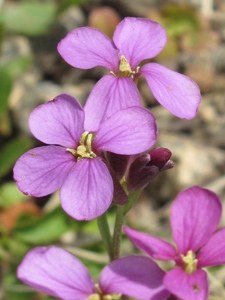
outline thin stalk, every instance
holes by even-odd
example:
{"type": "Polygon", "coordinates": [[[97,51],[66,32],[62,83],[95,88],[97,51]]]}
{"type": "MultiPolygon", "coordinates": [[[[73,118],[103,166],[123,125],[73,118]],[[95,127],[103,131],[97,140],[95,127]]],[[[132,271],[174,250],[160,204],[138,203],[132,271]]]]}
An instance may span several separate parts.
{"type": "Polygon", "coordinates": [[[117,206],[116,217],[114,229],[113,242],[113,246],[112,244],[113,250],[113,254],[112,259],[114,260],[120,257],[120,252],[121,238],[122,228],[124,220],[125,213],[124,212],[124,206],[117,206]]]}
{"type": "Polygon", "coordinates": [[[108,254],[110,261],[114,260],[113,259],[113,254],[112,239],[109,228],[107,217],[107,212],[97,218],[97,222],[98,226],[103,242],[108,254]]]}
{"type": "Polygon", "coordinates": [[[128,195],[128,199],[129,199],[128,203],[124,206],[124,215],[127,214],[127,213],[133,206],[135,202],[136,202],[140,195],[141,191],[140,190],[136,192],[128,195]]]}

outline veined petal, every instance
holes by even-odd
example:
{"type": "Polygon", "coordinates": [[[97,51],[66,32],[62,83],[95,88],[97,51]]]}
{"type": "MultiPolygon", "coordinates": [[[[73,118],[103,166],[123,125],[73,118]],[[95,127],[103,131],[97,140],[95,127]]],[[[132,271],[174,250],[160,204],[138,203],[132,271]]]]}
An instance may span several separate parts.
{"type": "Polygon", "coordinates": [[[21,156],[16,163],[13,170],[14,172],[14,179],[15,179],[19,189],[25,194],[39,197],[44,196],[50,194],[60,188],[71,170],[76,163],[72,155],[66,151],[66,149],[59,146],[45,146],[36,148],[30,150],[21,156]]]}
{"type": "Polygon", "coordinates": [[[153,58],[162,50],[166,43],[167,39],[166,33],[161,25],[151,20],[147,19],[139,18],[128,17],[118,24],[116,29],[114,33],[113,40],[116,46],[120,50],[120,55],[124,55],[128,61],[132,69],[135,70],[142,60],[153,58]]]}
{"type": "Polygon", "coordinates": [[[136,86],[131,78],[127,77],[123,78],[119,78],[112,75],[106,75],[97,82],[89,96],[86,103],[84,108],[85,112],[85,130],[90,131],[97,131],[101,122],[102,122],[108,118],[113,114],[122,109],[133,106],[141,106],[140,95],[136,86]]]}
{"type": "Polygon", "coordinates": [[[221,216],[222,211],[222,207],[221,202],[218,196],[213,192],[203,188],[196,186],[185,190],[178,195],[174,201],[172,205],[171,212],[171,224],[173,235],[174,240],[177,245],[178,251],[181,254],[186,255],[187,251],[191,250],[195,252],[207,242],[210,238],[212,234],[216,229],[219,223],[221,216]]]}
{"type": "Polygon", "coordinates": [[[107,294],[120,293],[124,295],[136,298],[142,300],[147,300],[151,299],[158,300],[167,299],[169,293],[165,289],[162,284],[163,278],[165,274],[158,266],[157,264],[147,257],[131,255],[131,256],[124,257],[112,262],[107,266],[103,270],[100,277],[100,285],[101,289],[105,295],[107,294]]]}
{"type": "Polygon", "coordinates": [[[177,117],[185,119],[191,119],[196,116],[201,99],[200,90],[196,83],[186,76],[173,71],[166,68],[156,63],[150,63],[145,65],[141,68],[140,72],[145,78],[154,96],[160,104],[177,117]]]}
{"type": "Polygon", "coordinates": [[[113,182],[108,170],[106,166],[101,159],[97,157],[92,159],[81,159],[75,166],[70,173],[63,185],[60,196],[62,208],[73,218],[79,220],[90,220],[96,218],[105,212],[109,207],[112,201],[113,195],[113,182]]]}
{"type": "Polygon", "coordinates": [[[180,299],[185,300],[207,300],[208,298],[208,292],[209,294],[208,288],[207,275],[205,271],[200,269],[195,272],[191,274],[188,274],[184,272],[181,268],[177,267],[168,272],[165,276],[163,282],[166,289],[180,299]]]}
{"type": "Polygon", "coordinates": [[[86,268],[78,259],[68,252],[57,247],[52,246],[50,247],[37,247],[28,252],[19,266],[17,270],[17,277],[26,284],[51,296],[67,300],[77,300],[86,299],[94,292],[94,284],[88,271],[86,268]]]}
{"type": "Polygon", "coordinates": [[[47,144],[55,144],[71,148],[76,148],[82,133],[84,132],[84,113],[83,109],[77,100],[73,97],[67,94],[61,94],[53,100],[41,105],[35,109],[31,114],[29,120],[29,126],[32,133],[36,138],[43,142],[47,144]]]}
{"type": "Polygon", "coordinates": [[[197,256],[198,262],[198,267],[200,268],[204,267],[220,265],[225,264],[225,228],[223,228],[212,235],[207,244],[202,247],[197,256]]]}
{"type": "Polygon", "coordinates": [[[117,51],[112,42],[105,34],[97,29],[88,27],[81,27],[74,30],[68,33],[66,37],[62,39],[58,45],[58,51],[65,61],[72,66],[77,68],[84,69],[89,69],[97,66],[101,66],[105,67],[109,70],[115,72],[117,71],[119,64],[119,57],[117,51]]]}
{"type": "Polygon", "coordinates": [[[126,226],[124,226],[124,230],[129,239],[139,248],[144,251],[153,258],[155,259],[162,260],[173,260],[176,258],[177,254],[175,248],[169,243],[159,238],[154,237],[149,235],[148,234],[137,231],[126,226]]]}
{"type": "Polygon", "coordinates": [[[149,149],[155,143],[156,139],[156,133],[157,131],[155,121],[155,117],[146,109],[137,106],[121,110],[114,114],[109,118],[102,123],[99,129],[93,142],[93,145],[100,151],[107,151],[112,152],[118,154],[131,155],[140,153],[145,151],[149,149]]]}

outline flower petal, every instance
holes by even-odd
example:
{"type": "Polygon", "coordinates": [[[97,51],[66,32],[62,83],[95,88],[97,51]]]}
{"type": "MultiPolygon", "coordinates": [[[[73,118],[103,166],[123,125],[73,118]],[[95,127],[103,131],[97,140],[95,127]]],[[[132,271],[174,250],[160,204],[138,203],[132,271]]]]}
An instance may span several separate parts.
{"type": "Polygon", "coordinates": [[[67,176],[75,164],[74,158],[71,154],[66,151],[66,149],[59,146],[45,146],[36,148],[30,150],[21,156],[16,163],[13,170],[14,172],[14,178],[16,181],[19,189],[25,194],[39,197],[44,196],[50,194],[60,188],[65,180],[67,176]]]}
{"type": "Polygon", "coordinates": [[[146,109],[137,106],[121,110],[114,114],[109,118],[102,123],[99,129],[93,142],[93,145],[100,151],[107,151],[112,152],[118,154],[130,155],[137,154],[143,152],[147,150],[155,143],[156,139],[156,133],[157,131],[155,121],[155,117],[146,109]]]}
{"type": "Polygon", "coordinates": [[[154,237],[149,235],[145,233],[140,232],[126,226],[124,226],[124,231],[130,240],[139,248],[144,251],[153,258],[155,259],[162,260],[174,260],[177,256],[175,248],[169,243],[159,238],[154,237]]]}
{"type": "Polygon", "coordinates": [[[82,159],[78,162],[70,173],[66,180],[61,189],[61,203],[62,207],[69,215],[75,219],[80,220],[90,220],[96,218],[105,212],[109,207],[112,201],[113,193],[113,182],[108,170],[106,166],[101,159],[97,157],[92,159],[82,159]]]}
{"type": "Polygon", "coordinates": [[[19,266],[17,270],[17,277],[26,284],[51,296],[67,300],[75,300],[88,299],[86,298],[94,292],[94,284],[87,269],[78,259],[68,252],[57,247],[52,246],[50,247],[37,247],[28,252],[19,266]]]}
{"type": "Polygon", "coordinates": [[[89,69],[98,66],[102,66],[107,68],[108,70],[116,72],[119,64],[119,59],[117,51],[112,42],[105,34],[97,29],[88,27],[82,27],[74,30],[68,33],[66,37],[62,39],[58,45],[58,51],[63,58],[66,62],[74,67],[82,69],[89,69]]]}
{"type": "Polygon", "coordinates": [[[159,300],[166,299],[170,295],[164,288],[162,284],[163,278],[165,274],[158,266],[157,264],[147,257],[131,255],[131,256],[124,257],[114,261],[104,268],[101,274],[100,279],[100,285],[101,289],[105,295],[110,294],[116,293],[120,293],[127,296],[134,297],[138,299],[150,299],[159,300]]]}
{"type": "Polygon", "coordinates": [[[204,300],[208,299],[208,287],[207,276],[206,272],[200,269],[195,272],[191,274],[188,274],[184,272],[181,268],[177,267],[168,272],[165,276],[164,279],[164,285],[167,290],[176,296],[180,299],[185,300],[204,300]]]}
{"type": "Polygon", "coordinates": [[[210,239],[207,243],[207,244],[202,247],[197,256],[198,262],[198,267],[200,268],[204,267],[220,265],[225,264],[225,250],[224,252],[225,246],[225,228],[223,228],[212,235],[210,239]]]}
{"type": "Polygon", "coordinates": [[[141,106],[140,95],[136,86],[131,78],[119,78],[112,75],[106,75],[97,82],[89,96],[86,103],[84,108],[85,112],[85,130],[90,131],[97,131],[101,122],[105,120],[113,114],[122,109],[133,106],[141,106]]]}
{"type": "Polygon", "coordinates": [[[207,242],[210,238],[212,234],[216,229],[219,223],[221,216],[222,211],[222,207],[221,202],[218,196],[213,192],[203,188],[196,186],[185,190],[178,195],[174,201],[172,205],[171,212],[171,225],[173,233],[173,238],[177,245],[178,251],[181,254],[186,255],[189,250],[195,252],[207,242]]]}
{"type": "Polygon", "coordinates": [[[82,133],[84,132],[84,112],[78,101],[73,97],[67,94],[61,94],[53,100],[39,106],[31,113],[29,121],[30,130],[35,137],[41,141],[47,144],[55,144],[60,145],[65,147],[76,148],[77,145],[82,133]]]}
{"type": "Polygon", "coordinates": [[[185,119],[191,119],[196,116],[201,99],[200,90],[196,83],[186,76],[173,71],[166,68],[158,64],[154,63],[150,63],[145,65],[141,68],[140,72],[145,78],[154,96],[160,104],[177,117],[185,119]]]}
{"type": "Polygon", "coordinates": [[[148,19],[127,17],[123,21],[118,24],[116,29],[114,33],[113,40],[116,46],[120,50],[120,55],[124,55],[130,64],[132,70],[135,70],[141,61],[152,58],[158,54],[166,44],[167,37],[165,31],[161,25],[153,21],[148,19]]]}

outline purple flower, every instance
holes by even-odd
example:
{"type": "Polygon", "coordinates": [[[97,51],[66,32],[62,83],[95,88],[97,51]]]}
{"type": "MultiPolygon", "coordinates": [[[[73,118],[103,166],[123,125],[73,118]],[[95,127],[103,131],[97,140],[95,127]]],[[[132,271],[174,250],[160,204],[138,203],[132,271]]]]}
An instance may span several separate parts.
{"type": "MultiPolygon", "coordinates": [[[[188,77],[168,69],[156,63],[147,63],[141,66],[141,62],[147,59],[150,59],[157,55],[164,47],[167,39],[165,30],[157,23],[148,19],[134,18],[128,17],[119,23],[114,33],[113,40],[111,40],[103,33],[95,28],[85,27],[78,28],[70,32],[58,45],[58,51],[65,61],[74,67],[84,69],[89,69],[98,66],[105,67],[111,72],[99,81],[95,87],[100,95],[97,99],[95,115],[98,118],[102,118],[122,108],[136,105],[140,105],[140,97],[135,82],[139,75],[144,76],[154,96],[159,102],[163,106],[176,116],[186,119],[191,119],[196,116],[199,104],[201,100],[200,92],[198,86],[188,77]]],[[[92,101],[90,96],[87,106],[87,108],[92,101]]]]}
{"type": "Polygon", "coordinates": [[[155,259],[162,260],[175,260],[176,266],[167,273],[164,278],[164,284],[165,288],[180,299],[185,300],[195,299],[196,300],[208,300],[208,290],[207,273],[201,268],[212,266],[220,265],[225,263],[225,228],[216,231],[218,225],[220,221],[222,210],[221,202],[218,196],[211,191],[196,186],[185,190],[179,194],[172,205],[171,214],[171,223],[173,238],[176,244],[176,248],[169,243],[158,238],[139,232],[127,227],[124,229],[127,235],[137,247],[143,250],[155,259]]]}
{"type": "Polygon", "coordinates": [[[38,247],[33,249],[27,253],[17,270],[17,277],[26,284],[51,296],[65,300],[91,300],[108,299],[115,300],[120,299],[122,294],[144,300],[159,300],[166,299],[169,294],[164,288],[162,284],[163,277],[165,273],[149,258],[140,256],[127,256],[114,261],[104,268],[99,279],[99,284],[94,284],[89,272],[83,264],[78,259],[68,252],[55,246],[49,247],[38,247]]]}
{"type": "Polygon", "coordinates": [[[63,209],[72,217],[79,220],[89,220],[97,217],[106,211],[112,202],[113,192],[113,182],[107,167],[101,154],[106,151],[122,154],[132,155],[146,150],[154,144],[156,137],[156,128],[154,116],[147,110],[140,107],[132,107],[121,110],[100,124],[96,125],[95,120],[91,119],[90,112],[82,108],[75,98],[67,94],[63,94],[56,97],[54,100],[39,106],[32,112],[29,121],[30,130],[34,136],[42,142],[51,145],[32,149],[20,157],[14,168],[14,177],[20,190],[26,194],[38,197],[50,194],[60,188],[61,188],[60,198],[63,209]]]}

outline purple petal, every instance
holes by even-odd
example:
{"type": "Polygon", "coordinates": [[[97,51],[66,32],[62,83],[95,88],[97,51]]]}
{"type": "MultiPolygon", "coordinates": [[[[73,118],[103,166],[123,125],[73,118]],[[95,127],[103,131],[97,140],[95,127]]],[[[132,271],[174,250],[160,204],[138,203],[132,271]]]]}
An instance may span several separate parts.
{"type": "Polygon", "coordinates": [[[97,157],[92,159],[81,159],[75,166],[70,173],[62,187],[61,192],[61,203],[62,207],[69,215],[75,219],[80,220],[90,220],[96,218],[105,212],[109,207],[112,201],[113,195],[113,184],[111,176],[106,166],[101,159],[97,157]]]}
{"type": "Polygon", "coordinates": [[[156,128],[155,119],[153,115],[147,110],[143,108],[137,106],[121,110],[114,114],[112,116],[102,123],[99,129],[93,142],[93,145],[100,151],[107,151],[112,152],[118,154],[130,155],[137,154],[143,152],[147,150],[155,143],[156,139],[156,128]]]}
{"type": "Polygon", "coordinates": [[[58,51],[65,61],[74,67],[82,69],[89,69],[97,66],[101,66],[105,67],[109,70],[115,72],[117,71],[119,63],[119,59],[117,51],[114,46],[111,40],[102,32],[97,29],[88,27],[81,27],[83,28],[78,28],[68,33],[66,37],[62,39],[58,45],[58,51]]]}
{"type": "Polygon", "coordinates": [[[166,299],[170,294],[163,288],[162,281],[165,274],[158,266],[157,264],[150,259],[146,257],[140,256],[136,256],[132,255],[118,259],[119,260],[114,261],[104,268],[101,274],[100,279],[100,285],[101,289],[105,295],[115,293],[120,293],[127,296],[134,297],[140,299],[150,299],[159,300],[166,299]]]}
{"type": "Polygon", "coordinates": [[[185,119],[191,119],[196,116],[201,99],[200,90],[196,83],[186,76],[173,71],[166,68],[158,64],[154,63],[150,63],[145,65],[141,68],[140,73],[145,77],[150,88],[154,96],[160,104],[177,117],[185,119]]]}
{"type": "Polygon", "coordinates": [[[76,148],[81,135],[84,131],[84,112],[78,101],[73,97],[69,95],[65,94],[61,94],[53,100],[39,106],[31,113],[29,121],[30,130],[35,137],[41,141],[47,144],[55,144],[71,148],[76,148]]]}
{"type": "Polygon", "coordinates": [[[171,214],[171,225],[173,233],[173,238],[176,243],[178,248],[178,252],[185,255],[191,249],[194,253],[207,242],[210,238],[212,234],[216,229],[219,223],[221,217],[222,209],[221,201],[217,195],[211,191],[196,186],[185,190],[178,195],[174,201],[172,205],[171,214]]]}
{"type": "Polygon", "coordinates": [[[181,268],[177,267],[168,272],[165,276],[164,279],[164,285],[167,290],[176,296],[180,299],[185,300],[204,300],[208,299],[208,287],[207,276],[206,272],[200,269],[195,272],[191,274],[188,274],[184,272],[181,268]]]}
{"type": "Polygon", "coordinates": [[[225,264],[225,228],[223,228],[212,235],[210,239],[207,243],[207,244],[202,247],[197,256],[198,262],[198,267],[200,268],[204,267],[220,265],[225,264]]]}
{"type": "Polygon", "coordinates": [[[39,197],[44,196],[50,194],[60,188],[65,180],[67,176],[75,164],[75,161],[72,155],[66,151],[66,149],[59,146],[45,146],[36,148],[30,150],[21,156],[16,163],[13,170],[14,172],[14,178],[16,181],[19,189],[25,194],[39,197]]]}
{"type": "Polygon", "coordinates": [[[169,243],[159,238],[154,237],[144,233],[137,231],[126,226],[124,226],[124,230],[129,239],[139,248],[144,251],[153,258],[155,259],[162,260],[173,260],[176,258],[177,254],[175,248],[169,243]]]}
{"type": "Polygon", "coordinates": [[[167,37],[165,31],[161,25],[155,22],[148,19],[127,17],[123,21],[119,23],[114,33],[113,41],[120,52],[120,55],[124,55],[130,64],[131,68],[135,70],[142,60],[148,59],[152,58],[158,54],[166,44],[167,37]]]}
{"type": "Polygon", "coordinates": [[[17,270],[17,276],[22,281],[33,288],[41,291],[54,297],[67,300],[78,300],[85,299],[93,293],[94,289],[94,284],[87,269],[78,259],[68,252],[57,247],[52,246],[50,247],[37,247],[27,253],[17,270]]]}
{"type": "Polygon", "coordinates": [[[106,75],[97,82],[89,96],[85,105],[85,130],[90,131],[97,131],[101,122],[105,120],[113,114],[118,111],[125,108],[133,106],[141,106],[140,95],[136,86],[131,78],[119,78],[112,75],[106,75]]]}

